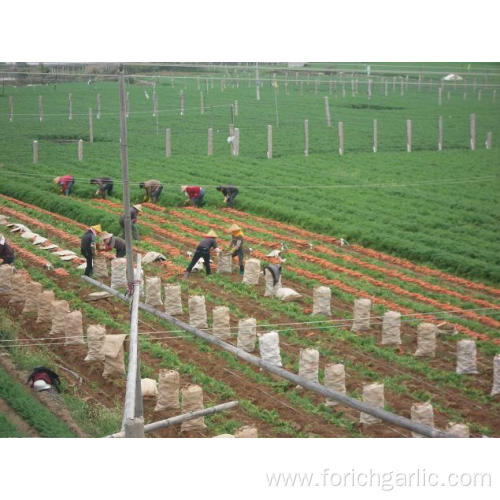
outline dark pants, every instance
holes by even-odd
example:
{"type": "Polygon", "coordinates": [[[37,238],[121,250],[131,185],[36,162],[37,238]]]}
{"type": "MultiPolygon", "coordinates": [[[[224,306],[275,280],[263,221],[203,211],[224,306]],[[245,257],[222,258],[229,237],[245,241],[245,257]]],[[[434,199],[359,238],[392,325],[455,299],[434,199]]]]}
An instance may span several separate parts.
{"type": "Polygon", "coordinates": [[[64,190],[64,194],[65,196],[69,196],[71,192],[72,188],[74,184],[74,181],[70,181],[66,186],[66,188],[64,190]]]}
{"type": "Polygon", "coordinates": [[[126,256],[126,248],[122,248],[124,249],[116,249],[116,256],[117,258],[121,258],[126,256]]]}
{"type": "Polygon", "coordinates": [[[157,203],[162,192],[163,188],[163,186],[160,186],[158,189],[151,194],[151,198],[153,203],[157,203]]]}
{"type": "MultiPolygon", "coordinates": [[[[139,240],[139,235],[138,230],[135,223],[131,223],[132,238],[135,240],[139,240]]],[[[124,238],[125,240],[124,221],[120,219],[119,223],[122,229],[122,238],[124,238]]]]}
{"type": "Polygon", "coordinates": [[[99,187],[100,194],[103,199],[105,199],[108,194],[109,196],[112,194],[113,184],[105,184],[105,185],[100,188],[99,187]]]}
{"type": "Polygon", "coordinates": [[[0,265],[7,264],[12,264],[14,262],[15,258],[13,257],[5,257],[1,263],[0,261],[0,265]]]}
{"type": "Polygon", "coordinates": [[[240,248],[232,253],[232,257],[238,256],[240,272],[243,272],[244,270],[244,255],[243,248],[240,247],[240,248]]]}
{"type": "Polygon", "coordinates": [[[87,259],[86,260],[87,265],[85,270],[84,275],[89,276],[91,276],[93,272],[93,258],[92,253],[82,252],[83,256],[87,259]]]}
{"type": "Polygon", "coordinates": [[[230,193],[228,198],[227,201],[227,206],[229,207],[233,207],[234,203],[234,200],[237,195],[239,191],[237,190],[230,193]]]}
{"type": "Polygon", "coordinates": [[[186,270],[187,272],[191,272],[193,268],[199,260],[201,258],[203,258],[206,271],[206,274],[209,275],[211,274],[210,263],[210,251],[205,249],[196,249],[195,253],[190,264],[189,265],[186,270]]]}

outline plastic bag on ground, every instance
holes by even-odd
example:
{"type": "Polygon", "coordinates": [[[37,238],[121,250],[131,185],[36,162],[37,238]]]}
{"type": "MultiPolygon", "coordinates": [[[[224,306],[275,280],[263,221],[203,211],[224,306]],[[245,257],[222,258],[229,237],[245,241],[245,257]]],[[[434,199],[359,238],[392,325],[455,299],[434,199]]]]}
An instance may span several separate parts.
{"type": "Polygon", "coordinates": [[[165,256],[163,254],[156,252],[151,251],[146,253],[146,254],[142,259],[142,264],[145,265],[154,262],[164,261],[167,260],[165,256]]]}
{"type": "Polygon", "coordinates": [[[291,288],[283,287],[277,290],[274,296],[284,302],[289,302],[293,301],[298,300],[303,296],[291,288]]]}

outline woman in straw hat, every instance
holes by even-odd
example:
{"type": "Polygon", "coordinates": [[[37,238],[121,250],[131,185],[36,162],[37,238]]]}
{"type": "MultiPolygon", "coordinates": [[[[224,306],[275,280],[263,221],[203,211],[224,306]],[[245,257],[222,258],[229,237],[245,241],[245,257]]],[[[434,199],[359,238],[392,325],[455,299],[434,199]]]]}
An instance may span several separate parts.
{"type": "Polygon", "coordinates": [[[237,255],[239,260],[239,264],[240,274],[244,274],[244,261],[243,238],[243,231],[238,225],[233,223],[228,230],[232,236],[230,245],[230,249],[235,248],[231,255],[234,259],[237,255]]]}
{"type": "MultiPolygon", "coordinates": [[[[132,234],[132,238],[135,240],[139,240],[139,234],[138,229],[136,225],[139,213],[142,213],[142,205],[137,204],[130,207],[130,214],[132,234]]],[[[122,236],[125,238],[125,231],[124,226],[125,212],[121,214],[119,221],[120,226],[123,232],[122,236]]]]}
{"type": "Polygon", "coordinates": [[[126,256],[126,245],[124,240],[112,234],[104,231],[101,235],[101,239],[104,245],[104,250],[107,251],[114,249],[116,250],[116,257],[121,258],[126,256]]]}
{"type": "Polygon", "coordinates": [[[53,179],[53,183],[57,185],[60,185],[61,189],[61,193],[66,196],[69,196],[70,194],[75,181],[74,177],[70,175],[65,175],[63,176],[57,177],[53,179]]]}
{"type": "Polygon", "coordinates": [[[195,252],[191,262],[187,268],[184,274],[183,278],[188,278],[193,268],[199,260],[201,258],[203,258],[207,276],[211,274],[210,263],[210,249],[213,248],[217,252],[221,251],[220,250],[217,245],[216,240],[218,236],[213,230],[210,230],[201,241],[198,245],[195,252]]]}

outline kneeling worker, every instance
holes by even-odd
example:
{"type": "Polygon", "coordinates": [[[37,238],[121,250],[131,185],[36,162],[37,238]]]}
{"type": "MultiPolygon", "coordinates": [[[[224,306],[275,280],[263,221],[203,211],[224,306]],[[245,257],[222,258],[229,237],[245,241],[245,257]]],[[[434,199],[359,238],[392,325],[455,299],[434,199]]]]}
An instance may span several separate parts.
{"type": "Polygon", "coordinates": [[[230,185],[221,185],[215,188],[224,195],[224,201],[228,207],[233,207],[235,197],[238,195],[239,191],[237,187],[230,185]]]}
{"type": "Polygon", "coordinates": [[[186,201],[198,207],[202,207],[205,191],[202,187],[198,186],[181,186],[181,192],[185,193],[188,199],[186,201]]]}
{"type": "Polygon", "coordinates": [[[203,258],[206,271],[206,275],[211,275],[210,262],[210,249],[213,248],[216,252],[220,252],[216,242],[217,234],[212,230],[210,230],[197,246],[196,250],[191,262],[184,273],[183,278],[188,278],[193,268],[199,260],[201,258],[203,258]]]}
{"type": "Polygon", "coordinates": [[[140,182],[140,188],[145,189],[145,196],[143,202],[147,202],[151,200],[153,203],[157,203],[162,192],[163,186],[160,181],[152,179],[145,182],[140,182]]]}
{"type": "Polygon", "coordinates": [[[244,261],[243,238],[243,232],[239,226],[235,224],[232,224],[229,229],[232,235],[230,246],[230,250],[234,247],[234,251],[231,253],[231,257],[235,257],[238,256],[239,264],[240,274],[244,274],[244,261]]]}
{"type": "Polygon", "coordinates": [[[27,381],[34,390],[38,392],[51,389],[53,385],[58,392],[60,392],[60,381],[59,377],[56,373],[51,370],[43,366],[33,369],[27,381]]]}
{"type": "Polygon", "coordinates": [[[62,186],[61,187],[61,193],[66,196],[70,196],[72,188],[75,182],[75,180],[73,176],[69,175],[67,175],[63,176],[57,177],[53,179],[54,184],[62,186]]]}
{"type": "Polygon", "coordinates": [[[101,236],[102,241],[104,244],[104,250],[107,251],[114,249],[116,250],[116,258],[126,257],[126,246],[125,241],[121,238],[117,237],[110,233],[104,232],[101,236]]]}
{"type": "Polygon", "coordinates": [[[101,178],[94,178],[90,180],[90,184],[93,184],[99,186],[95,194],[101,196],[101,198],[106,199],[106,196],[111,196],[113,187],[113,182],[111,178],[107,177],[101,178]]]}

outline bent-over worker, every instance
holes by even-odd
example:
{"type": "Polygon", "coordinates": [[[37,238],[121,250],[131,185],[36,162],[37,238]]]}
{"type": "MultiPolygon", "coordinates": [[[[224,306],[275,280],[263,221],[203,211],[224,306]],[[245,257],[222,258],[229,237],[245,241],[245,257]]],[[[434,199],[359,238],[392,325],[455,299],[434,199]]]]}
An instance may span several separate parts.
{"type": "Polygon", "coordinates": [[[15,256],[13,248],[8,244],[4,236],[0,234],[0,265],[5,264],[11,264],[15,261],[15,256]]]}
{"type": "Polygon", "coordinates": [[[235,197],[238,195],[239,191],[237,187],[230,185],[221,185],[215,188],[224,195],[224,201],[228,207],[233,207],[235,197]]]}
{"type": "Polygon", "coordinates": [[[243,232],[240,227],[236,224],[232,224],[229,229],[232,236],[230,246],[230,250],[234,248],[233,252],[231,254],[232,259],[238,255],[240,275],[244,273],[244,261],[243,238],[243,232]]]}
{"type": "Polygon", "coordinates": [[[65,175],[63,176],[57,177],[53,179],[54,184],[62,186],[61,187],[61,193],[66,196],[70,196],[72,188],[75,182],[75,180],[73,176],[69,175],[65,175]]]}
{"type": "Polygon", "coordinates": [[[113,184],[113,180],[109,177],[105,177],[101,178],[94,178],[90,180],[90,184],[98,185],[98,188],[95,194],[100,196],[104,199],[112,194],[113,184]]]}
{"type": "Polygon", "coordinates": [[[93,272],[93,259],[96,254],[96,240],[97,234],[102,232],[101,224],[95,225],[88,228],[81,238],[81,253],[85,258],[87,263],[84,275],[91,276],[93,272]]]}
{"type": "MultiPolygon", "coordinates": [[[[136,204],[131,207],[130,210],[131,227],[132,233],[132,238],[135,240],[139,240],[139,234],[138,229],[136,225],[138,216],[143,210],[141,204],[136,204]]],[[[119,223],[123,231],[122,237],[125,238],[125,232],[124,225],[125,213],[122,213],[119,220],[119,223]]]]}
{"type": "Polygon", "coordinates": [[[38,392],[51,389],[53,385],[58,392],[60,392],[60,380],[58,375],[53,371],[45,367],[41,366],[33,369],[27,381],[34,390],[38,392]]]}
{"type": "Polygon", "coordinates": [[[140,183],[140,188],[145,189],[145,196],[142,202],[147,202],[151,200],[154,204],[158,202],[163,189],[163,186],[160,181],[153,179],[140,183]]]}
{"type": "Polygon", "coordinates": [[[183,276],[183,278],[188,278],[193,268],[199,260],[201,258],[203,258],[206,271],[206,275],[211,275],[210,262],[210,249],[213,248],[217,252],[221,251],[220,250],[217,245],[216,241],[217,235],[214,230],[210,230],[201,241],[198,245],[196,249],[195,253],[192,259],[183,276]]]}
{"type": "Polygon", "coordinates": [[[188,199],[186,201],[198,207],[202,207],[205,191],[202,187],[198,186],[181,186],[181,192],[185,193],[188,199]]]}
{"type": "Polygon", "coordinates": [[[110,233],[105,232],[101,234],[101,238],[104,244],[104,250],[107,251],[114,249],[116,250],[116,258],[126,257],[126,245],[124,240],[110,233]]]}

